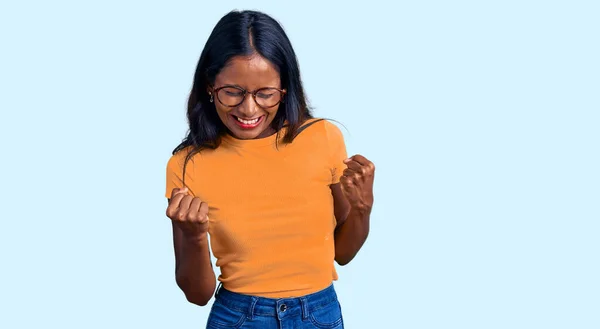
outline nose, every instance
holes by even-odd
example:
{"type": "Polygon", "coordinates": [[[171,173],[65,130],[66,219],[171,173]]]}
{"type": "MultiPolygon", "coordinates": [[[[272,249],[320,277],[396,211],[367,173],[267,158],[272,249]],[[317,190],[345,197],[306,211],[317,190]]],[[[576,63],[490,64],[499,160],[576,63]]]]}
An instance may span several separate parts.
{"type": "Polygon", "coordinates": [[[238,112],[242,115],[247,118],[253,118],[259,111],[260,110],[254,99],[252,95],[248,93],[245,98],[243,102],[239,105],[238,110],[238,112]]]}

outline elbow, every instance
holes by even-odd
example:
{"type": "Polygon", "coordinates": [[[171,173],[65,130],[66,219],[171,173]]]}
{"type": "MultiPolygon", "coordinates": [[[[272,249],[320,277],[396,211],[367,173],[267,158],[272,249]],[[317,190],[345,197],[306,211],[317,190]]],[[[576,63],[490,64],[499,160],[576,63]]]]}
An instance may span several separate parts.
{"type": "Polygon", "coordinates": [[[337,264],[341,266],[344,266],[348,264],[353,260],[357,253],[359,248],[343,246],[344,245],[336,245],[335,251],[335,255],[334,259],[337,264]]]}
{"type": "Polygon", "coordinates": [[[200,294],[185,293],[187,301],[191,303],[203,307],[201,306],[206,306],[210,300],[210,296],[207,298],[200,296],[198,295],[200,294]]]}
{"type": "Polygon", "coordinates": [[[349,264],[352,259],[352,257],[340,255],[338,256],[336,256],[335,259],[336,263],[341,266],[345,266],[345,265],[349,264]]]}
{"type": "Polygon", "coordinates": [[[350,262],[345,260],[341,261],[342,260],[336,260],[337,264],[341,266],[344,266],[348,264],[350,262]]]}
{"type": "Polygon", "coordinates": [[[198,289],[191,286],[188,281],[184,278],[178,277],[176,281],[178,286],[184,294],[188,302],[200,306],[206,306],[212,297],[214,289],[198,289]]]}

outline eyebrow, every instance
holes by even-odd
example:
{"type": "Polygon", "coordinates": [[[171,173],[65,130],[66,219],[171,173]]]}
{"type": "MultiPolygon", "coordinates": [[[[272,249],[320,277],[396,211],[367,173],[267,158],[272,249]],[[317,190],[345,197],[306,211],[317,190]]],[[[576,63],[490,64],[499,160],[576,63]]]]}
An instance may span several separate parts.
{"type": "MultiPolygon", "coordinates": [[[[224,84],[219,87],[219,88],[224,87],[235,87],[243,89],[248,91],[248,89],[241,86],[237,84],[224,84]]],[[[268,86],[264,86],[256,89],[257,90],[267,88],[280,89],[280,87],[268,86]]]]}
{"type": "Polygon", "coordinates": [[[244,89],[246,89],[241,86],[237,84],[224,84],[220,87],[235,87],[244,89]]]}

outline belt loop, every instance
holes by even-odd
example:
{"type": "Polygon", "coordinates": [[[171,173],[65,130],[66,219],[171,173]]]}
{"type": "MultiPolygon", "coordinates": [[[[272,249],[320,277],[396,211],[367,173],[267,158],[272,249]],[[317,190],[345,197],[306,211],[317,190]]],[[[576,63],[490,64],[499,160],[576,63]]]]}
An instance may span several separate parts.
{"type": "Polygon", "coordinates": [[[302,314],[303,320],[309,319],[308,318],[309,315],[308,302],[305,297],[301,297],[300,300],[302,308],[302,314]]]}
{"type": "Polygon", "coordinates": [[[252,298],[248,312],[248,319],[251,320],[253,319],[254,311],[255,306],[258,301],[258,297],[252,296],[252,298]]]}
{"type": "Polygon", "coordinates": [[[222,286],[222,282],[219,282],[219,283],[216,289],[215,293],[215,297],[217,296],[222,286]]]}

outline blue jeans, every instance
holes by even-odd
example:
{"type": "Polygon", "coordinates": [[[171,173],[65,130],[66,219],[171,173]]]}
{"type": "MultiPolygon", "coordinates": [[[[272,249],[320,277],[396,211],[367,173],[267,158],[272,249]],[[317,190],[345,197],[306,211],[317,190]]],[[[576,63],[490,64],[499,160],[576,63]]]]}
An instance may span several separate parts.
{"type": "Polygon", "coordinates": [[[328,288],[312,294],[295,298],[282,298],[278,299],[259,297],[235,293],[220,287],[217,292],[207,323],[207,328],[216,329],[226,328],[245,329],[257,328],[264,329],[290,329],[294,328],[305,329],[312,328],[343,329],[343,320],[341,310],[334,288],[332,284],[328,288]]]}

